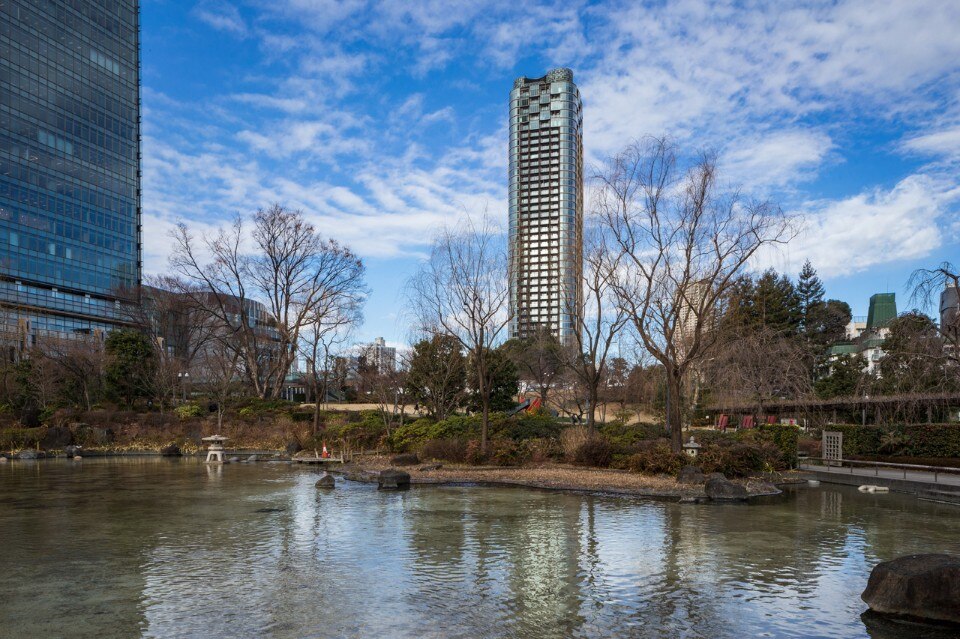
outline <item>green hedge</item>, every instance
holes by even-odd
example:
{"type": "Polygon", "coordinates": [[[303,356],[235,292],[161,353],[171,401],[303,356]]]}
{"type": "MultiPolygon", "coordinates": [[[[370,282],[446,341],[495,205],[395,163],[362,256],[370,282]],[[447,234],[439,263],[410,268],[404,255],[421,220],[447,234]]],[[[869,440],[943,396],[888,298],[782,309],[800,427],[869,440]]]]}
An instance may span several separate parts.
{"type": "Polygon", "coordinates": [[[864,455],[905,455],[917,457],[945,458],[960,457],[960,424],[927,424],[883,426],[844,424],[834,424],[823,429],[843,433],[843,456],[864,455]]]}

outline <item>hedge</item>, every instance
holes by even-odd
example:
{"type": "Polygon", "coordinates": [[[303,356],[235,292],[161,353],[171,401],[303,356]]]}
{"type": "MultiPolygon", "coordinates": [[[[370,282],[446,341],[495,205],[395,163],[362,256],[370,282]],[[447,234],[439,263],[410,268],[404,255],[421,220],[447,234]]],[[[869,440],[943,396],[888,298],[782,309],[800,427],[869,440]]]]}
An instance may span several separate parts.
{"type": "Polygon", "coordinates": [[[939,458],[960,457],[960,424],[925,424],[886,426],[843,424],[834,424],[823,429],[843,433],[843,456],[862,455],[889,455],[890,442],[895,442],[897,450],[891,454],[919,457],[939,458]]]}

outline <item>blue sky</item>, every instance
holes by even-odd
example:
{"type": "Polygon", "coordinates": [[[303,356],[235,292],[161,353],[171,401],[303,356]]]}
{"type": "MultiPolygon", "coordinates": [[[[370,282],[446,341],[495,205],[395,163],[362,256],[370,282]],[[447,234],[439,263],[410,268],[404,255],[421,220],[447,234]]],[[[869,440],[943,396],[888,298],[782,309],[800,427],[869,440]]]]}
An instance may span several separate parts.
{"type": "Polygon", "coordinates": [[[940,0],[767,3],[684,0],[664,2],[590,2],[290,0],[142,0],[144,242],[146,272],[164,272],[172,225],[182,219],[199,232],[212,229],[232,215],[276,202],[305,211],[323,233],[349,245],[366,260],[371,295],[357,340],[406,341],[402,289],[437,229],[468,213],[506,217],[507,96],[515,76],[538,76],[554,66],[571,66],[583,97],[587,172],[633,137],[668,134],[684,147],[718,150],[724,177],[751,195],[774,198],[787,212],[803,215],[805,230],[787,248],[756,267],[771,265],[794,276],[809,258],[825,280],[827,295],[848,301],[856,314],[865,314],[870,293],[896,291],[902,311],[908,303],[904,285],[912,269],[960,258],[960,206],[960,4],[940,0]]]}

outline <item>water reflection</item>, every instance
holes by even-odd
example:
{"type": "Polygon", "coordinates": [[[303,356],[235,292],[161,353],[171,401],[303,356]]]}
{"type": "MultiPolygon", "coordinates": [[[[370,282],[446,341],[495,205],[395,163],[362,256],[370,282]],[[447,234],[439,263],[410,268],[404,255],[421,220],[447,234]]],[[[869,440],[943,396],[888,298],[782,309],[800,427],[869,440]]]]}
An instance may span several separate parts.
{"type": "Polygon", "coordinates": [[[72,634],[105,637],[504,637],[916,637],[918,631],[878,622],[865,628],[859,595],[875,562],[912,552],[960,552],[960,542],[952,532],[960,522],[960,509],[923,502],[902,495],[864,495],[843,487],[808,488],[770,505],[697,506],[513,489],[434,487],[384,494],[367,485],[340,483],[334,491],[316,491],[314,472],[282,464],[207,465],[189,460],[142,459],[10,464],[0,468],[0,537],[4,542],[5,570],[0,573],[0,627],[19,637],[60,636],[68,619],[72,634]]]}

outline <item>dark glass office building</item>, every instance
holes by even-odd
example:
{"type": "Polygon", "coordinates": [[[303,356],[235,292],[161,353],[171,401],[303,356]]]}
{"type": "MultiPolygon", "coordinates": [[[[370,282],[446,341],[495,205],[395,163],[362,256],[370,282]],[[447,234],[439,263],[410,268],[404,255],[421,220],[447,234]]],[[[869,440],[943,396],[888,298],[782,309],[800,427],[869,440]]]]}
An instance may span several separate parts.
{"type": "Polygon", "coordinates": [[[139,61],[138,0],[0,0],[0,302],[5,326],[13,322],[32,344],[46,335],[91,334],[124,323],[123,303],[134,298],[141,279],[140,200],[139,61]]]}

